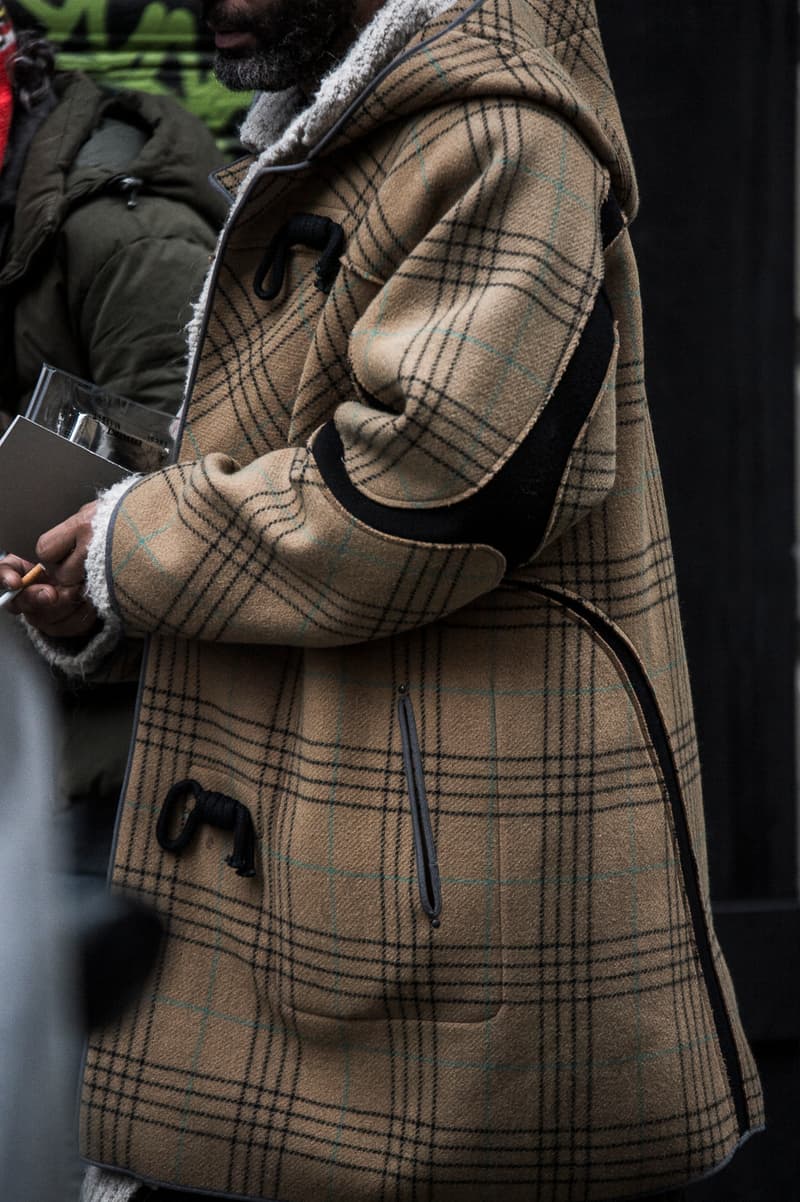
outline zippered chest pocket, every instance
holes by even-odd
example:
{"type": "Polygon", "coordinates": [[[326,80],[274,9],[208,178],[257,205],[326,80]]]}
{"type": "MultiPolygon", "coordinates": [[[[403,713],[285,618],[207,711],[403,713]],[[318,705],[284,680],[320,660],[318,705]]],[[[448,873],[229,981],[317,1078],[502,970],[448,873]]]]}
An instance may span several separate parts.
{"type": "Polygon", "coordinates": [[[281,1007],[290,1011],[345,1020],[483,1022],[495,1015],[502,1002],[503,984],[500,908],[500,858],[492,780],[496,775],[477,742],[486,715],[468,719],[436,689],[408,676],[398,684],[341,683],[334,737],[320,737],[315,715],[316,697],[305,696],[303,724],[317,733],[294,756],[289,768],[283,813],[277,829],[272,886],[280,971],[269,976],[278,983],[281,1007]]]}

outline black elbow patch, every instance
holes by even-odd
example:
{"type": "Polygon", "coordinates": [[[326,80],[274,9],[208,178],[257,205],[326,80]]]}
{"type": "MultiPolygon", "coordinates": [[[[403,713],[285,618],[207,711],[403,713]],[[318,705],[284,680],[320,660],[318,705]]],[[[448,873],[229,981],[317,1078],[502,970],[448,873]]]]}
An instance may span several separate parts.
{"type": "Polygon", "coordinates": [[[419,542],[442,543],[477,543],[491,546],[503,554],[510,569],[530,560],[544,536],[569,455],[604,383],[614,351],[615,337],[612,310],[604,289],[600,290],[579,342],[557,386],[532,429],[502,467],[478,492],[453,504],[434,507],[401,508],[369,499],[351,482],[344,463],[342,442],[333,420],[322,427],[313,443],[313,454],[328,489],[356,519],[382,533],[419,542]]]}

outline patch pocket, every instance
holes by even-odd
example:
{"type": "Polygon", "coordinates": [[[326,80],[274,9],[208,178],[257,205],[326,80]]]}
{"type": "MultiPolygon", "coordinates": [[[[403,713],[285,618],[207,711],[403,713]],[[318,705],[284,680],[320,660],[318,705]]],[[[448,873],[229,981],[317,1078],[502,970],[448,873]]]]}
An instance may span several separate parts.
{"type": "Polygon", "coordinates": [[[500,846],[497,830],[496,768],[487,754],[486,715],[480,704],[463,708],[431,683],[422,684],[415,673],[399,686],[365,679],[353,666],[340,681],[337,728],[330,730],[330,696],[312,689],[304,698],[303,717],[308,735],[286,778],[293,781],[275,835],[273,903],[277,920],[277,985],[283,1010],[345,1021],[484,1022],[496,1013],[503,1001],[500,846]]]}

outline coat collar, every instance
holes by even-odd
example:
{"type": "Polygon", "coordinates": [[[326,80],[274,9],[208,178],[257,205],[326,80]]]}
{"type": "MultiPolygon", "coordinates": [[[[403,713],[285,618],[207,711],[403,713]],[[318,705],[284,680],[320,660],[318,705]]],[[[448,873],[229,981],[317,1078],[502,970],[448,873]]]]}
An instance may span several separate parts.
{"type": "Polygon", "coordinates": [[[373,82],[379,74],[403,49],[414,35],[432,20],[454,6],[454,0],[386,0],[341,61],[322,81],[310,104],[303,107],[299,91],[295,88],[276,94],[262,94],[255,102],[242,127],[241,136],[244,145],[277,161],[295,157],[298,152],[308,151],[373,82]]]}

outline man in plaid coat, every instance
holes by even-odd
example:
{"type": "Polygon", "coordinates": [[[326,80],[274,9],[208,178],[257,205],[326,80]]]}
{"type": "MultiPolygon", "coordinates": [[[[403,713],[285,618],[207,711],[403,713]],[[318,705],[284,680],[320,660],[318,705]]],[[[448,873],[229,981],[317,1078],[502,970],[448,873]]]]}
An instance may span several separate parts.
{"type": "MultiPolygon", "coordinates": [[[[136,1181],[230,1197],[288,1202],[574,1202],[672,1191],[719,1168],[762,1120],[759,1085],[711,923],[697,752],[662,490],[645,399],[637,277],[627,228],[638,200],[591,0],[393,0],[294,40],[313,52],[286,88],[291,5],[274,6],[286,28],[270,42],[263,10],[255,1],[211,13],[226,79],[265,87],[242,131],[253,152],[219,177],[234,200],[191,332],[192,356],[176,464],[112,492],[39,542],[49,581],[19,598],[41,648],[66,673],[119,673],[144,641],[138,725],[119,815],[112,881],[157,906],[169,931],[163,957],[148,989],[129,1015],[88,1047],[80,1124],[86,1159],[134,1179],[97,1175],[98,1188],[133,1192],[136,1181]],[[319,86],[321,40],[335,62],[319,86]]],[[[13,559],[0,572],[7,588],[18,580],[13,559]]]]}

